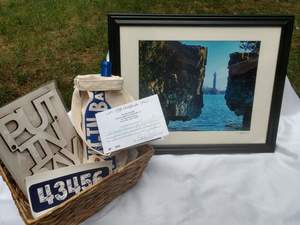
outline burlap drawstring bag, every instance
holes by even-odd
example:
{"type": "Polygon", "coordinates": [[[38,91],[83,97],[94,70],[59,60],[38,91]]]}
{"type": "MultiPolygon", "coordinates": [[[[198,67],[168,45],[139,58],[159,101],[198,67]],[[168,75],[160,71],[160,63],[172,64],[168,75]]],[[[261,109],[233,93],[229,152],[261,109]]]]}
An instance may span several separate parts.
{"type": "Polygon", "coordinates": [[[120,167],[126,164],[129,160],[131,161],[137,157],[137,152],[135,149],[125,150],[108,155],[103,153],[98,128],[95,117],[96,113],[130,102],[134,100],[126,91],[122,89],[123,83],[123,78],[118,76],[104,77],[97,74],[93,74],[89,75],[79,75],[74,78],[74,89],[72,99],[71,111],[70,115],[72,123],[80,137],[82,138],[84,146],[83,154],[84,162],[91,162],[110,159],[113,160],[114,168],[120,167]]]}

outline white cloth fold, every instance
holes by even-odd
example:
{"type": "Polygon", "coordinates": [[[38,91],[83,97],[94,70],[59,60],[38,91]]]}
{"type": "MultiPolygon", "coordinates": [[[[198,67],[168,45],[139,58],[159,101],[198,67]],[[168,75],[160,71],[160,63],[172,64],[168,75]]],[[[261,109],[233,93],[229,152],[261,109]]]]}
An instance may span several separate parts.
{"type": "MultiPolygon", "coordinates": [[[[95,225],[99,224],[112,225],[120,224],[125,225],[139,224],[148,225],[194,225],[198,224],[213,225],[300,225],[300,219],[300,115],[300,101],[287,79],[285,88],[277,141],[276,152],[267,154],[227,155],[184,155],[180,156],[168,155],[154,156],[150,162],[141,179],[136,186],[116,199],[101,211],[81,224],[87,225],[95,225]]],[[[20,218],[6,187],[0,178],[0,225],[13,225],[22,224],[20,218]]]]}

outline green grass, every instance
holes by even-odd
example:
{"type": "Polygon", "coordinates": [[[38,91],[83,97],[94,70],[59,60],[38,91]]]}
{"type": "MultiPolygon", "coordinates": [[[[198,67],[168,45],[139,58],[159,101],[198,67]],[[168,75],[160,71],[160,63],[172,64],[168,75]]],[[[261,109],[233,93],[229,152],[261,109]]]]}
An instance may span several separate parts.
{"type": "Polygon", "coordinates": [[[174,13],[187,14],[217,14],[240,15],[247,14],[252,15],[271,14],[275,15],[282,14],[296,15],[296,19],[288,70],[288,75],[296,91],[300,95],[300,80],[299,76],[300,68],[300,2],[296,0],[284,1],[226,0],[208,0],[204,1],[180,0],[156,0],[150,1],[140,0],[25,0],[0,0],[0,106],[26,93],[44,83],[53,79],[57,80],[59,88],[65,100],[69,106],[72,93],[72,81],[75,75],[80,74],[97,73],[99,69],[99,63],[104,57],[108,49],[106,13],[111,12],[174,13]]]}

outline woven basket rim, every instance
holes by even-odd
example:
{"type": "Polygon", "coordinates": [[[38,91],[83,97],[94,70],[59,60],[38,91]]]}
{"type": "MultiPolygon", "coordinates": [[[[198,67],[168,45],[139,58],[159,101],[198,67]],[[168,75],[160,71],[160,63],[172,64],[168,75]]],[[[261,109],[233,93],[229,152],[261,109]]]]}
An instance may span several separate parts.
{"type": "MultiPolygon", "coordinates": [[[[143,145],[143,146],[138,147],[138,149],[140,153],[138,157],[132,161],[131,161],[124,166],[119,169],[114,173],[104,178],[100,181],[93,185],[91,185],[86,188],[79,193],[73,196],[69,199],[51,209],[44,214],[36,218],[29,218],[26,214],[24,210],[22,205],[18,202],[20,201],[15,201],[16,197],[13,197],[15,203],[23,219],[29,224],[37,222],[42,219],[48,216],[54,212],[64,207],[70,202],[73,201],[78,198],[85,193],[88,192],[92,189],[94,189],[101,185],[101,184],[109,179],[113,176],[121,173],[133,164],[134,164],[146,157],[150,156],[150,157],[154,154],[154,150],[151,146],[147,145],[143,145]]],[[[7,185],[9,187],[11,195],[15,195],[11,190],[11,186],[9,182],[1,165],[0,163],[0,174],[7,185]]],[[[3,163],[2,164],[5,166],[3,163]]]]}

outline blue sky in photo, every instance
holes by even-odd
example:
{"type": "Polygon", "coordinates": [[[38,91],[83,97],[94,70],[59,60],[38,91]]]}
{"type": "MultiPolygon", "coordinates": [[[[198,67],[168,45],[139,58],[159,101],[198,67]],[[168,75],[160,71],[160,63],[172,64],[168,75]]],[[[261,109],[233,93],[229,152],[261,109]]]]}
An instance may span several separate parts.
{"type": "Polygon", "coordinates": [[[239,48],[240,44],[240,41],[181,41],[182,44],[191,45],[202,46],[208,48],[208,52],[206,70],[204,82],[204,87],[213,87],[213,73],[216,72],[217,74],[217,89],[221,90],[225,90],[227,84],[228,68],[227,70],[229,59],[229,54],[235,52],[242,52],[242,49],[239,48]]]}

